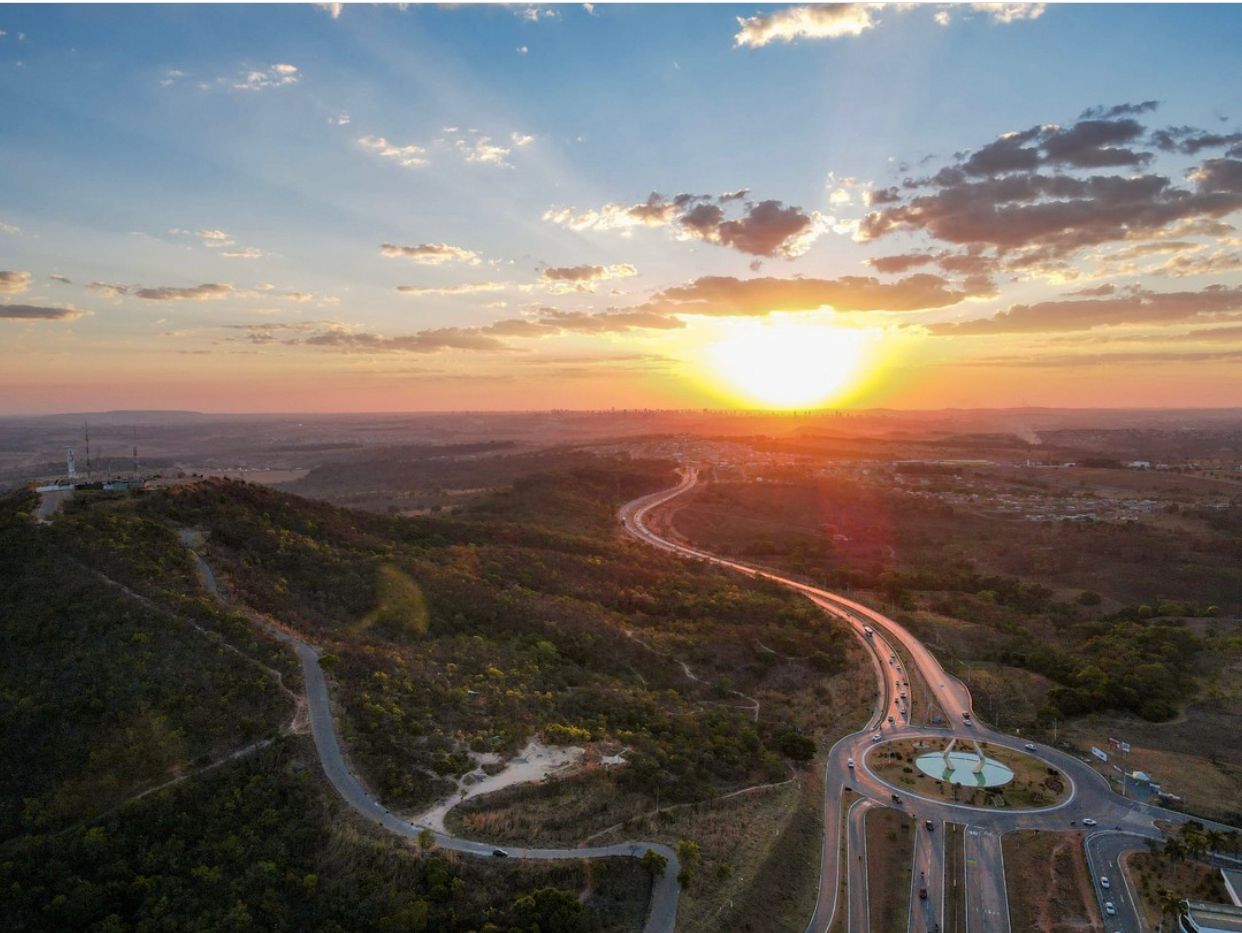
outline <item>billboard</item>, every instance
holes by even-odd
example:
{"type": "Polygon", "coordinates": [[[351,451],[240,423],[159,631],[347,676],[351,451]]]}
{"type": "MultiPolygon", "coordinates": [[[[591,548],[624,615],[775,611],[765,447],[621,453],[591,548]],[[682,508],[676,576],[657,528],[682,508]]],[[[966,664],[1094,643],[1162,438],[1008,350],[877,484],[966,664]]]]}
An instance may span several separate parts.
{"type": "Polygon", "coordinates": [[[1107,753],[1098,748],[1093,746],[1091,749],[1091,753],[1100,760],[1104,762],[1108,762],[1109,758],[1107,753]]]}

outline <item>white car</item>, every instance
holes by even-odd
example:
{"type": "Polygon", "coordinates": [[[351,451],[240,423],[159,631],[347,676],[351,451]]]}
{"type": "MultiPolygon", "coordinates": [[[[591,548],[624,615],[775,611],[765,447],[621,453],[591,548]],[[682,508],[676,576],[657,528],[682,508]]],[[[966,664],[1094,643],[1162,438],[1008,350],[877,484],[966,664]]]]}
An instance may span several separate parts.
{"type": "Polygon", "coordinates": [[[847,759],[847,767],[853,769],[855,765],[854,759],[851,757],[847,759]]]}
{"type": "Polygon", "coordinates": [[[1116,909],[1114,905],[1111,901],[1106,901],[1104,907],[1105,907],[1105,911],[1108,916],[1116,916],[1116,909]]]}
{"type": "Polygon", "coordinates": [[[1093,826],[1097,825],[1097,820],[1090,818],[1084,818],[1082,821],[1083,824],[1087,826],[1093,826]]]}
{"type": "Polygon", "coordinates": [[[1023,746],[1028,750],[1034,751],[1037,750],[1037,746],[1033,743],[1027,743],[1023,746]]]}
{"type": "Polygon", "coordinates": [[[1105,889],[1110,889],[1110,882],[1107,876],[1100,876],[1100,886],[1105,889]]]}
{"type": "Polygon", "coordinates": [[[872,736],[872,742],[878,742],[882,740],[882,734],[878,732],[872,736]]]}

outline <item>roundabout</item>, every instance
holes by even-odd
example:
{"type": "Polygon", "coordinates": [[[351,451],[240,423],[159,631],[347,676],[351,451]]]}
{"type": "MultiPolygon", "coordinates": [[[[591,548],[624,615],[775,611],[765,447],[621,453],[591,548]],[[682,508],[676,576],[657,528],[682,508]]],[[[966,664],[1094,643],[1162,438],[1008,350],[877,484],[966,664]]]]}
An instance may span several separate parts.
{"type": "Polygon", "coordinates": [[[863,756],[864,768],[881,783],[901,794],[908,794],[947,805],[1013,811],[1038,811],[1056,807],[1073,796],[1073,782],[1057,768],[1042,759],[1010,747],[986,741],[976,742],[947,736],[939,737],[922,736],[896,739],[871,747],[863,756]]]}

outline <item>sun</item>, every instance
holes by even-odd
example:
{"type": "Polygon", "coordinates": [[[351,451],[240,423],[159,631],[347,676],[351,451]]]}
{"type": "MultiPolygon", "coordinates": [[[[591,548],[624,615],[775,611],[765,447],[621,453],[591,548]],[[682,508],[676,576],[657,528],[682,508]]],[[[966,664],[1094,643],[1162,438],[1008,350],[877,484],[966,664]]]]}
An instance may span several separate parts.
{"type": "Polygon", "coordinates": [[[707,349],[709,364],[716,374],[750,402],[777,408],[811,407],[828,403],[854,386],[862,369],[868,341],[867,333],[817,322],[802,322],[786,319],[736,321],[730,333],[707,349]]]}

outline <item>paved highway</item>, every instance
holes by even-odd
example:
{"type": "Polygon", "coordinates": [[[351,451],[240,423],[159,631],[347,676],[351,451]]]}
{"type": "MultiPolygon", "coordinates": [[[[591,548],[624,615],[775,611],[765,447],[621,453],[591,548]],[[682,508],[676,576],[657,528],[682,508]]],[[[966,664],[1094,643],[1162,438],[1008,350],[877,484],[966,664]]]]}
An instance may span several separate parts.
{"type": "MultiPolygon", "coordinates": [[[[806,596],[827,612],[849,624],[872,655],[878,686],[876,707],[867,727],[836,742],[826,762],[824,837],[818,901],[807,933],[824,933],[832,923],[838,908],[840,797],[846,785],[878,805],[889,805],[894,792],[923,820],[964,824],[966,885],[969,933],[1008,933],[1010,925],[1004,877],[1002,843],[1003,834],[1016,829],[1073,832],[1085,817],[1131,841],[1164,836],[1154,825],[1157,818],[1180,824],[1191,816],[1131,801],[1113,793],[1107,781],[1085,761],[1042,744],[1030,749],[1022,739],[992,730],[973,716],[971,696],[965,684],[948,674],[923,644],[899,624],[864,604],[763,568],[748,565],[663,537],[646,524],[651,512],[696,485],[697,469],[686,467],[678,486],[639,498],[619,510],[620,521],[629,534],[653,547],[777,582],[806,596]],[[1060,804],[1036,810],[1002,810],[979,808],[919,797],[884,782],[866,766],[876,732],[884,738],[976,739],[1026,752],[1058,768],[1071,785],[1070,796],[1060,804]],[[901,646],[947,719],[942,729],[913,725],[908,720],[909,705],[900,700],[910,673],[903,671],[893,646],[901,646]]],[[[861,821],[867,807],[854,805],[848,823],[849,930],[864,930],[857,919],[866,909],[865,856],[859,861],[861,821]]],[[[912,901],[908,930],[933,929],[943,924],[944,883],[929,885],[927,902],[912,901]]],[[[1099,867],[1091,860],[1095,884],[1105,867],[1112,866],[1109,876],[1114,892],[1121,873],[1103,857],[1103,842],[1087,842],[1088,855],[1101,851],[1099,867]]],[[[1118,923],[1108,930],[1138,931],[1137,921],[1123,916],[1123,906],[1133,905],[1128,894],[1124,901],[1113,897],[1118,923]]]]}
{"type": "MultiPolygon", "coordinates": [[[[349,766],[340,745],[332,714],[329,692],[317,649],[290,632],[273,625],[256,614],[248,613],[251,620],[292,647],[301,661],[313,739],[325,775],[346,803],[361,815],[400,836],[415,839],[426,829],[391,812],[364,788],[349,766]]],[[[556,860],[609,857],[642,857],[648,849],[654,849],[668,859],[667,871],[653,885],[644,933],[672,933],[675,927],[679,896],[677,877],[680,869],[674,850],[659,843],[627,842],[613,845],[577,848],[537,848],[505,847],[508,856],[522,859],[556,860]]],[[[493,857],[498,848],[493,844],[462,839],[434,831],[437,847],[479,857],[493,857]]],[[[225,602],[211,567],[196,551],[192,551],[201,580],[213,598],[225,602]]]]}

